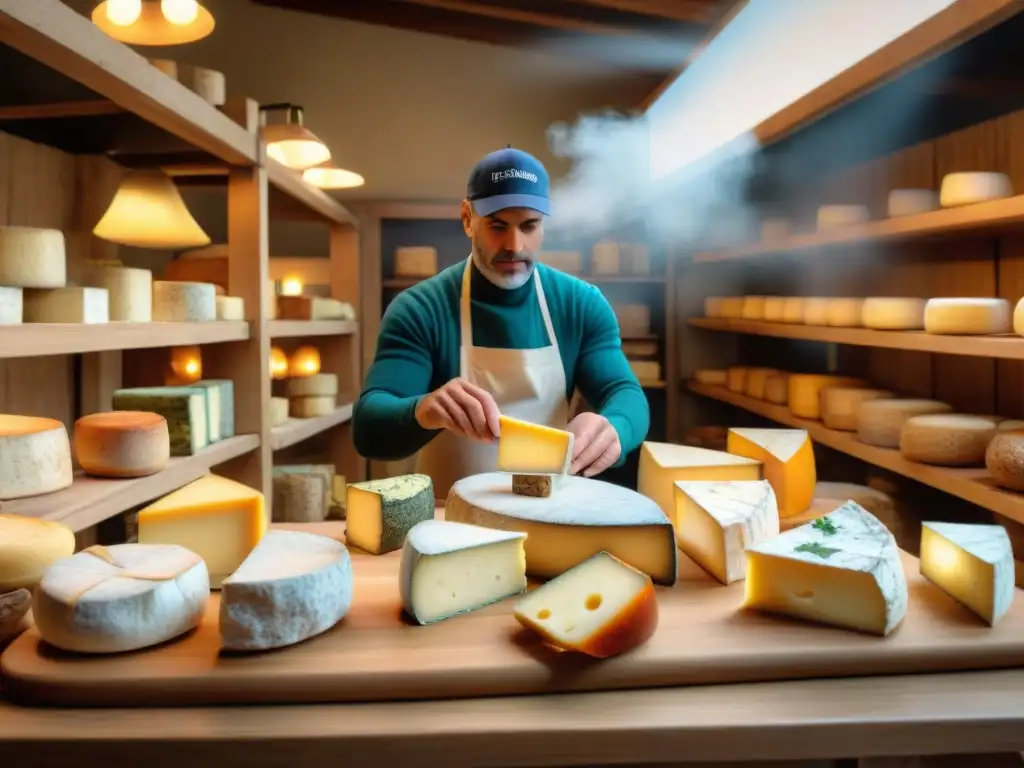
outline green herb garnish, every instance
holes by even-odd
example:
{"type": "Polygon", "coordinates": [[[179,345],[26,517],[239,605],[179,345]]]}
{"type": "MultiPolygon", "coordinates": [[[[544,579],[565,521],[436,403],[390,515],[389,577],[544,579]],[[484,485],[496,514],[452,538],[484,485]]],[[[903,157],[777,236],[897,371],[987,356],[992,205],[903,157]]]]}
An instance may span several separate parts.
{"type": "Polygon", "coordinates": [[[826,535],[834,535],[839,529],[829,518],[819,518],[812,523],[812,527],[820,531],[826,535]]]}
{"type": "Polygon", "coordinates": [[[826,559],[841,550],[824,546],[815,542],[811,542],[798,545],[794,551],[812,554],[820,557],[826,559]]]}

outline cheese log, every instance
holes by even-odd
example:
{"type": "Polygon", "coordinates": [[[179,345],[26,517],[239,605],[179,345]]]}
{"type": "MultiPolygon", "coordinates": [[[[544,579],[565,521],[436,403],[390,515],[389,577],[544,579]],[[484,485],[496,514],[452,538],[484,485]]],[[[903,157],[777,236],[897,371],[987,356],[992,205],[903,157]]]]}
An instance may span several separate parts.
{"type": "Polygon", "coordinates": [[[550,497],[560,484],[560,478],[565,476],[558,474],[534,475],[512,474],[512,491],[518,495],[545,498],[550,497]]]}
{"type": "Polygon", "coordinates": [[[862,322],[862,316],[863,298],[829,298],[826,303],[826,325],[834,327],[853,327],[860,326],[862,322]]]}
{"type": "Polygon", "coordinates": [[[637,488],[638,492],[653,500],[670,520],[675,520],[675,483],[681,481],[746,481],[762,479],[762,467],[760,461],[721,451],[649,441],[642,444],[639,458],[637,488]]]}
{"type": "Polygon", "coordinates": [[[765,296],[745,296],[741,312],[742,319],[751,320],[764,320],[765,296]]]}
{"type": "Polygon", "coordinates": [[[813,522],[782,533],[748,548],[745,607],[882,636],[887,635],[901,623],[907,612],[908,590],[899,550],[892,534],[875,518],[854,502],[847,502],[831,513],[813,522]]]}
{"type": "Polygon", "coordinates": [[[727,369],[727,380],[726,385],[729,391],[737,393],[741,393],[745,391],[748,369],[744,367],[734,366],[727,369]]]}
{"type": "Polygon", "coordinates": [[[146,411],[156,413],[166,418],[170,441],[171,456],[184,456],[195,455],[209,445],[207,406],[207,395],[205,391],[194,387],[155,387],[116,390],[112,399],[113,411],[146,411]]]}
{"type": "Polygon", "coordinates": [[[23,320],[27,323],[92,324],[104,324],[109,322],[108,294],[106,289],[70,286],[56,289],[28,289],[23,292],[23,320]]]}
{"type": "Polygon", "coordinates": [[[207,567],[201,556],[180,546],[166,545],[122,544],[106,547],[94,546],[55,563],[44,574],[34,595],[33,614],[39,633],[46,642],[64,650],[83,653],[116,653],[140,649],[171,640],[198,626],[204,615],[210,588],[207,567]]]}
{"type": "Polygon", "coordinates": [[[919,415],[951,412],[953,407],[938,401],[923,399],[889,399],[882,398],[861,403],[857,413],[857,439],[867,444],[887,448],[898,448],[903,425],[907,419],[919,415]]]}
{"type": "Polygon", "coordinates": [[[160,322],[207,322],[216,320],[216,293],[214,285],[210,283],[169,281],[153,281],[153,297],[152,320],[160,322]]]}
{"type": "Polygon", "coordinates": [[[85,283],[92,287],[106,290],[108,295],[108,314],[110,322],[148,322],[152,321],[153,289],[152,273],[150,270],[100,264],[89,264],[86,270],[85,283]]]}
{"type": "Polygon", "coordinates": [[[782,321],[788,323],[801,323],[803,319],[804,307],[807,299],[800,297],[786,297],[783,307],[783,314],[782,321]]]}
{"type": "Polygon", "coordinates": [[[858,423],[858,412],[861,404],[870,400],[894,397],[894,393],[886,390],[850,387],[826,387],[820,390],[820,404],[821,420],[824,426],[830,429],[845,431],[856,431],[858,423]]]}
{"type": "Polygon", "coordinates": [[[144,544],[176,544],[201,555],[209,570],[211,587],[218,588],[223,580],[237,569],[266,533],[268,522],[263,494],[245,485],[220,476],[211,474],[200,478],[143,508],[138,513],[138,542],[144,544]]]}
{"type": "Polygon", "coordinates": [[[858,387],[864,385],[861,381],[852,378],[833,375],[807,374],[791,374],[788,379],[788,405],[791,413],[799,418],[812,419],[816,420],[820,419],[820,391],[825,387],[835,386],[844,387],[858,387]]]}
{"type": "MultiPolygon", "coordinates": [[[[565,476],[557,493],[548,499],[519,496],[511,493],[511,476],[500,471],[466,477],[453,484],[445,503],[445,519],[494,529],[527,533],[526,546],[527,575],[539,578],[552,578],[570,569],[598,552],[605,551],[650,575],[656,583],[672,586],[677,579],[677,548],[671,521],[653,501],[625,487],[578,476],[565,476]]],[[[670,503],[674,501],[669,483],[670,503]]],[[[348,512],[350,520],[353,513],[351,505],[348,512]]]]}
{"type": "Polygon", "coordinates": [[[30,611],[33,597],[28,589],[18,589],[7,593],[0,591],[0,650],[4,649],[5,645],[31,626],[32,622],[30,611]]]}
{"type": "Polygon", "coordinates": [[[744,393],[748,396],[757,399],[764,399],[766,382],[769,376],[777,374],[777,370],[769,368],[750,368],[747,372],[744,389],[744,393]]]}
{"type": "Polygon", "coordinates": [[[999,433],[993,437],[986,448],[985,459],[985,465],[988,473],[998,486],[1015,491],[1024,491],[1024,432],[1005,431],[999,433]]]}
{"type": "Polygon", "coordinates": [[[696,370],[693,375],[695,381],[702,384],[718,386],[726,386],[727,382],[727,371],[723,370],[696,370]]]}
{"type": "Polygon", "coordinates": [[[289,419],[289,399],[280,397],[271,397],[269,403],[268,419],[271,427],[281,426],[289,419]]]}
{"type": "Polygon", "coordinates": [[[115,411],[113,412],[89,414],[76,421],[74,431],[74,450],[79,464],[86,473],[97,477],[128,478],[150,475],[165,469],[170,457],[170,441],[166,419],[155,412],[115,411]]]}
{"type": "Polygon", "coordinates": [[[417,523],[434,518],[435,504],[433,483],[429,476],[422,474],[409,474],[394,477],[348,484],[346,491],[347,542],[371,554],[379,555],[400,549],[403,545],[409,531],[417,523]]]}
{"type": "Polygon", "coordinates": [[[1012,331],[1011,311],[1007,300],[998,298],[933,298],[926,303],[924,313],[924,328],[927,333],[934,334],[969,335],[984,335],[1008,333],[1012,331]]]}
{"type": "Polygon", "coordinates": [[[826,325],[828,317],[828,299],[820,297],[811,297],[804,300],[803,310],[802,323],[809,325],[826,325]]]}
{"type": "Polygon", "coordinates": [[[924,312],[926,303],[926,299],[916,298],[882,297],[870,297],[865,299],[862,306],[861,321],[863,326],[877,330],[920,330],[924,328],[924,312]]]}
{"type": "Polygon", "coordinates": [[[506,416],[499,416],[500,432],[498,443],[497,468],[501,471],[519,474],[556,474],[568,472],[573,458],[574,436],[571,432],[506,416]]]}
{"type": "Polygon", "coordinates": [[[328,509],[324,478],[317,474],[283,474],[279,475],[275,474],[272,480],[273,497],[272,502],[272,522],[291,523],[306,523],[321,522],[326,519],[328,509]]]}
{"type": "Polygon", "coordinates": [[[302,377],[293,377],[288,379],[288,397],[313,397],[334,396],[338,395],[338,378],[336,374],[330,373],[320,373],[302,377]]]}
{"type": "Polygon", "coordinates": [[[785,373],[777,373],[771,375],[766,378],[764,390],[764,398],[767,402],[784,405],[788,404],[789,374],[785,373]]]}
{"type": "Polygon", "coordinates": [[[221,648],[237,651],[256,651],[289,646],[321,634],[336,625],[348,612],[353,598],[353,572],[349,552],[342,543],[328,537],[307,532],[274,530],[267,533],[237,569],[222,583],[219,621],[221,648]]]}
{"type": "Polygon", "coordinates": [[[416,524],[408,533],[403,546],[399,583],[403,609],[419,624],[428,624],[481,608],[525,591],[527,586],[524,542],[526,534],[513,531],[501,531],[455,522],[429,519],[416,524]]]}
{"type": "Polygon", "coordinates": [[[243,297],[225,296],[219,295],[215,297],[215,305],[216,319],[220,321],[241,321],[245,320],[245,303],[243,297]]]}
{"type": "Polygon", "coordinates": [[[23,289],[19,287],[12,287],[0,286],[0,325],[14,325],[23,323],[23,289]]]}
{"type": "Polygon", "coordinates": [[[229,379],[204,379],[189,386],[210,390],[210,396],[207,402],[212,403],[214,408],[212,421],[217,427],[217,439],[223,440],[235,435],[234,413],[234,388],[233,381],[229,379]]]}
{"type": "Polygon", "coordinates": [[[856,224],[868,221],[870,217],[868,207],[863,205],[837,204],[820,206],[817,212],[817,227],[819,231],[827,230],[856,224]]]}
{"type": "Polygon", "coordinates": [[[0,414],[0,501],[42,495],[69,487],[73,481],[71,449],[67,432],[62,422],[53,419],[29,416],[0,414]]]}
{"type": "Polygon", "coordinates": [[[656,631],[659,619],[657,599],[650,576],[605,552],[600,552],[526,595],[515,604],[514,617],[524,626],[534,631],[550,644],[563,650],[579,652],[598,658],[606,658],[624,653],[645,643],[656,631]]]}
{"type": "MultiPolygon", "coordinates": [[[[316,465],[308,464],[306,465],[280,465],[273,467],[272,474],[274,478],[291,475],[314,476],[320,478],[324,500],[323,505],[326,511],[336,502],[334,496],[335,466],[330,464],[324,464],[316,465]]],[[[276,506],[273,511],[274,519],[277,520],[277,511],[276,506]]],[[[342,494],[342,502],[344,499],[344,494],[342,494]]]]}
{"type": "Polygon", "coordinates": [[[729,453],[761,462],[764,479],[771,484],[777,498],[780,517],[791,517],[804,513],[809,507],[813,498],[816,476],[816,469],[812,443],[805,430],[781,429],[730,428],[728,435],[727,449],[729,453]]]}
{"type": "Polygon", "coordinates": [[[682,551],[698,565],[723,584],[729,584],[745,578],[746,570],[745,548],[780,533],[779,514],[775,495],[769,481],[740,481],[736,482],[676,482],[676,530],[677,540],[682,551]]]}
{"type": "Polygon", "coordinates": [[[34,588],[48,567],[56,561],[71,555],[75,548],[75,536],[72,530],[60,523],[16,515],[0,514],[0,593],[34,588]]]}
{"type": "Polygon", "coordinates": [[[314,418],[331,414],[337,407],[336,395],[320,397],[295,397],[289,398],[289,415],[293,418],[314,418]]]}
{"type": "Polygon", "coordinates": [[[899,450],[902,456],[908,460],[928,464],[963,467],[984,465],[987,445],[998,433],[996,422],[989,419],[975,416],[955,414],[929,414],[910,418],[903,425],[900,436],[899,450]]]}
{"type": "Polygon", "coordinates": [[[435,248],[426,246],[397,247],[394,252],[394,273],[396,277],[419,277],[424,278],[432,276],[437,273],[437,252],[435,248]]]}
{"type": "Polygon", "coordinates": [[[64,234],[61,230],[11,226],[0,226],[0,285],[14,287],[48,289],[64,287],[66,283],[66,251],[64,234]]]}
{"type": "Polygon", "coordinates": [[[887,205],[888,217],[896,217],[920,214],[939,209],[941,206],[939,193],[930,189],[894,189],[889,192],[887,205]]]}
{"type": "Polygon", "coordinates": [[[947,174],[943,177],[940,188],[940,202],[943,207],[951,207],[971,204],[1013,196],[1013,186],[1008,175],[996,172],[956,172],[947,174]]]}
{"type": "Polygon", "coordinates": [[[993,626],[1005,615],[1012,603],[1015,591],[1015,566],[1010,538],[1005,528],[999,525],[923,522],[921,532],[920,559],[920,572],[926,578],[993,626]]]}

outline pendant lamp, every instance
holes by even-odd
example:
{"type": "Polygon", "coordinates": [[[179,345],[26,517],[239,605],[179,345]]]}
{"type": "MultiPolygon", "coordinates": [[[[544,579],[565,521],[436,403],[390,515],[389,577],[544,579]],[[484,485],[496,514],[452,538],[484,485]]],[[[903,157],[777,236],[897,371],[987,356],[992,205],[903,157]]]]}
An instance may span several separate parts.
{"type": "Polygon", "coordinates": [[[215,24],[212,14],[197,0],[103,0],[94,9],[91,16],[93,23],[111,37],[125,43],[146,46],[165,46],[189,43],[205,38],[213,32],[215,24]]]}
{"type": "Polygon", "coordinates": [[[262,130],[268,156],[287,167],[301,171],[331,160],[330,150],[319,138],[303,125],[303,107],[287,104],[274,104],[261,107],[264,117],[269,111],[286,110],[286,122],[280,123],[264,124],[262,130]]]}
{"type": "Polygon", "coordinates": [[[365,184],[365,179],[359,174],[345,169],[339,168],[330,161],[327,161],[311,168],[307,168],[303,173],[304,180],[321,189],[344,189],[360,187],[365,184]]]}
{"type": "Polygon", "coordinates": [[[177,188],[168,176],[159,170],[133,170],[124,177],[109,207],[93,230],[93,234],[103,239],[123,245],[144,248],[172,250],[205,246],[212,241],[190,214],[177,188]]]}

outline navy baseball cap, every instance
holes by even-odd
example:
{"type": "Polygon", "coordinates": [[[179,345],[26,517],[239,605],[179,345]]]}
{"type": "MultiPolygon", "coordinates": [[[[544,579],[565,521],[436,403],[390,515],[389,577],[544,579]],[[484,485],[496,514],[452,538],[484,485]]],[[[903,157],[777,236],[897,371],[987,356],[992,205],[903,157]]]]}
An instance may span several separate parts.
{"type": "Polygon", "coordinates": [[[549,176],[541,162],[526,152],[508,147],[489,154],[477,163],[470,175],[467,186],[467,197],[479,215],[486,216],[507,208],[520,207],[533,209],[545,215],[550,215],[549,176]]]}

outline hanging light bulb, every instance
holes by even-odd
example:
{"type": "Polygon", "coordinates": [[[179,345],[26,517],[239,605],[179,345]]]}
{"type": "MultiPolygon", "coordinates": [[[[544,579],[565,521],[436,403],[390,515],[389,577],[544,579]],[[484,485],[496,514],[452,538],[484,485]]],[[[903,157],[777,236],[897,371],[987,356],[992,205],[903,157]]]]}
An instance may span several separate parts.
{"type": "Polygon", "coordinates": [[[279,380],[287,378],[289,369],[289,362],[287,356],[282,349],[273,346],[270,351],[269,363],[271,378],[279,380]]]}
{"type": "Polygon", "coordinates": [[[265,124],[262,129],[268,156],[287,167],[301,171],[330,160],[330,150],[319,138],[303,125],[303,112],[302,107],[285,104],[273,104],[261,108],[263,112],[283,109],[287,111],[287,121],[282,123],[265,124]]]}
{"type": "Polygon", "coordinates": [[[189,43],[208,37],[215,29],[215,21],[210,11],[197,0],[103,0],[94,9],[91,15],[92,22],[111,37],[127,44],[147,46],[165,46],[189,43]]]}
{"type": "Polygon", "coordinates": [[[292,276],[288,276],[281,282],[280,295],[287,296],[301,296],[303,291],[303,283],[299,278],[292,276]]]}
{"type": "Polygon", "coordinates": [[[205,246],[211,242],[210,238],[193,218],[171,179],[160,170],[134,170],[125,176],[108,208],[93,230],[94,235],[108,241],[135,247],[171,250],[205,246]]]}
{"type": "Polygon", "coordinates": [[[128,26],[136,22],[140,17],[142,13],[142,0],[108,0],[106,7],[106,18],[113,24],[119,26],[128,26]]]}
{"type": "Polygon", "coordinates": [[[340,168],[328,161],[303,171],[303,177],[305,181],[321,189],[343,189],[360,187],[365,184],[365,179],[360,174],[340,168]]]}
{"type": "Polygon", "coordinates": [[[161,0],[161,10],[166,20],[173,24],[181,26],[193,23],[199,17],[199,6],[197,0],[161,0]]]}
{"type": "Polygon", "coordinates": [[[303,346],[294,351],[291,358],[289,368],[289,375],[292,377],[306,377],[314,375],[320,372],[321,366],[321,358],[319,352],[315,347],[309,346],[303,346]]]}

